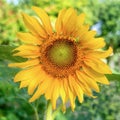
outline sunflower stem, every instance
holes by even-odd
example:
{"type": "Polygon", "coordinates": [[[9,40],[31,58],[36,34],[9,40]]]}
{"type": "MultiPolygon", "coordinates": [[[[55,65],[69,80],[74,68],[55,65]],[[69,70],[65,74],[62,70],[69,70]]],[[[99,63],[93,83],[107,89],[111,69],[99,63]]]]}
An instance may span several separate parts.
{"type": "Polygon", "coordinates": [[[38,108],[34,108],[36,120],[39,120],[39,115],[37,109],[38,108]]]}
{"type": "Polygon", "coordinates": [[[52,116],[53,120],[54,120],[59,112],[60,112],[62,105],[61,105],[56,109],[57,110],[53,112],[52,116]]]}
{"type": "Polygon", "coordinates": [[[46,120],[53,120],[52,115],[52,105],[50,101],[48,101],[48,103],[46,113],[46,120]]]}

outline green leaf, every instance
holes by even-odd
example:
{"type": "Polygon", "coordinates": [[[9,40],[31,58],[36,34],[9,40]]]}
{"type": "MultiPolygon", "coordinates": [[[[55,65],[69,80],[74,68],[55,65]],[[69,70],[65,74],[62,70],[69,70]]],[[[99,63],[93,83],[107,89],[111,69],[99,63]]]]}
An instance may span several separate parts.
{"type": "Polygon", "coordinates": [[[10,80],[14,77],[12,76],[16,76],[14,75],[18,72],[19,68],[12,68],[8,67],[8,61],[0,61],[0,82],[1,80],[5,81],[9,81],[10,83],[10,80]]]}
{"type": "Polygon", "coordinates": [[[7,60],[17,62],[22,62],[26,60],[25,58],[24,58],[13,56],[12,50],[16,48],[15,46],[11,46],[1,45],[0,48],[0,60],[7,60]]]}
{"type": "Polygon", "coordinates": [[[120,82],[120,74],[106,74],[107,79],[111,81],[119,80],[120,82]]]}

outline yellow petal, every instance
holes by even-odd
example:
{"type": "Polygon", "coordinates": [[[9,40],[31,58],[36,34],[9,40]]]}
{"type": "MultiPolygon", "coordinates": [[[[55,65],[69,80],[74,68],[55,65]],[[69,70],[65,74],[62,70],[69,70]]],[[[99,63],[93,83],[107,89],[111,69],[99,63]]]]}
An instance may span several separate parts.
{"type": "Polygon", "coordinates": [[[31,79],[33,80],[31,80],[29,85],[28,86],[28,93],[29,95],[33,94],[33,93],[39,84],[43,82],[42,72],[41,69],[39,73],[41,74],[39,74],[35,77],[31,79]]]}
{"type": "Polygon", "coordinates": [[[51,77],[47,75],[46,77],[45,75],[45,80],[39,85],[34,95],[30,98],[29,102],[33,102],[34,101],[38,98],[43,94],[44,94],[48,87],[50,88],[50,83],[53,82],[50,78],[51,77]]]}
{"type": "Polygon", "coordinates": [[[55,85],[54,86],[54,82],[52,82],[48,85],[50,86],[46,89],[45,94],[45,98],[48,100],[52,99],[53,89],[55,85]]]}
{"type": "MultiPolygon", "coordinates": [[[[32,77],[31,79],[32,79],[29,85],[28,86],[28,93],[29,95],[33,94],[34,90],[36,89],[38,85],[42,84],[43,81],[47,79],[49,79],[49,82],[52,78],[47,76],[45,72],[43,71],[41,67],[39,69],[39,73],[35,76],[32,77]]],[[[48,88],[50,87],[51,84],[50,84],[48,88]]],[[[51,83],[52,83],[52,82],[51,81],[51,83]]],[[[49,90],[50,90],[51,89],[49,89],[49,90]]]]}
{"type": "Polygon", "coordinates": [[[40,53],[34,53],[34,55],[32,51],[32,54],[30,51],[28,54],[28,51],[23,51],[25,52],[18,52],[13,55],[14,56],[20,56],[24,58],[36,58],[40,57],[40,53]],[[26,53],[27,53],[27,54],[26,55],[26,53]]]}
{"type": "Polygon", "coordinates": [[[31,59],[33,60],[29,60],[25,62],[19,63],[13,63],[9,64],[9,67],[15,67],[24,68],[32,66],[37,65],[41,62],[40,61],[39,59],[31,59]]]}
{"type": "Polygon", "coordinates": [[[69,87],[68,89],[68,93],[70,101],[72,111],[74,111],[75,107],[75,97],[76,99],[75,94],[74,96],[70,89],[69,87]]]}
{"type": "Polygon", "coordinates": [[[30,31],[33,35],[36,35],[41,38],[47,38],[47,35],[45,31],[41,25],[36,18],[30,16],[24,13],[22,13],[23,19],[26,26],[30,31]]]}
{"type": "Polygon", "coordinates": [[[77,78],[76,79],[76,80],[79,85],[82,89],[84,93],[85,94],[89,96],[93,97],[91,88],[88,86],[86,82],[84,82],[84,79],[83,81],[79,75],[78,77],[76,73],[77,78]]]}
{"type": "Polygon", "coordinates": [[[79,27],[78,28],[77,33],[75,30],[74,36],[78,38],[78,40],[80,43],[83,42],[83,38],[81,37],[84,37],[88,31],[90,26],[88,25],[82,25],[79,27]]]}
{"type": "Polygon", "coordinates": [[[33,78],[40,73],[40,70],[41,66],[39,65],[28,69],[23,70],[16,74],[15,79],[14,77],[14,82],[17,82],[25,80],[31,79],[32,76],[33,78]]]}
{"type": "Polygon", "coordinates": [[[21,81],[20,86],[20,88],[23,88],[28,86],[30,82],[30,80],[23,80],[25,81],[21,81]]]}
{"type": "Polygon", "coordinates": [[[66,105],[64,103],[62,106],[62,112],[65,113],[66,111],[66,105]]]}
{"type": "Polygon", "coordinates": [[[103,38],[95,38],[90,40],[89,40],[85,42],[82,42],[82,45],[85,47],[92,49],[96,49],[103,48],[106,44],[103,38]]]}
{"type": "Polygon", "coordinates": [[[85,14],[83,13],[81,13],[77,18],[77,25],[80,27],[84,22],[85,18],[85,14]]]}
{"type": "Polygon", "coordinates": [[[63,87],[65,92],[66,98],[65,100],[67,101],[69,99],[67,85],[66,87],[67,83],[67,78],[63,78],[63,87]]]}
{"type": "Polygon", "coordinates": [[[73,86],[74,86],[73,82],[71,82],[75,80],[74,79],[71,75],[69,75],[68,80],[69,87],[73,94],[75,94],[75,91],[73,86]]]}
{"type": "Polygon", "coordinates": [[[85,32],[88,31],[88,25],[86,28],[86,25],[83,25],[85,17],[85,14],[83,13],[78,16],[77,17],[75,23],[76,21],[76,26],[72,33],[72,36],[78,39],[80,38],[82,40],[84,40],[80,37],[83,35],[84,36],[83,34],[87,33],[85,32]]]}
{"type": "Polygon", "coordinates": [[[69,8],[65,13],[65,14],[62,20],[63,24],[63,34],[66,35],[71,35],[72,37],[72,34],[76,28],[77,15],[76,11],[72,8],[69,8]]]}
{"type": "Polygon", "coordinates": [[[92,31],[94,30],[86,32],[82,37],[81,35],[82,42],[86,42],[86,40],[89,44],[90,39],[93,39],[96,34],[96,31],[92,31]]]}
{"type": "MultiPolygon", "coordinates": [[[[34,91],[39,84],[43,82],[42,76],[41,73],[42,75],[42,71],[40,68],[38,73],[38,71],[37,71],[33,73],[33,72],[29,75],[28,71],[25,75],[23,74],[22,73],[23,76],[18,79],[21,81],[20,86],[20,88],[27,87],[28,85],[28,93],[29,95],[33,94],[34,91]],[[40,72],[41,74],[39,74],[40,72]]],[[[20,75],[19,73],[18,75],[20,75]]]]}
{"type": "Polygon", "coordinates": [[[77,83],[75,87],[74,85],[74,88],[78,97],[80,103],[82,103],[84,100],[83,95],[83,91],[79,85],[77,83]]]}
{"type": "Polygon", "coordinates": [[[33,52],[37,51],[35,52],[40,52],[40,47],[35,45],[22,45],[14,49],[14,51],[21,51],[28,50],[33,52]]]}
{"type": "Polygon", "coordinates": [[[62,9],[59,13],[58,17],[55,24],[55,27],[57,34],[61,34],[63,27],[62,18],[64,17],[66,10],[67,9],[62,9]]]}
{"type": "Polygon", "coordinates": [[[56,108],[56,101],[58,97],[57,96],[59,94],[59,91],[58,90],[59,88],[55,88],[60,86],[58,86],[59,84],[56,82],[56,79],[53,78],[48,78],[52,80],[51,83],[49,84],[49,87],[46,89],[46,91],[45,91],[45,96],[47,100],[51,99],[52,102],[52,106],[54,110],[56,108]],[[52,81],[54,81],[53,83],[52,81]],[[58,92],[56,93],[56,92],[58,92]],[[57,95],[56,95],[57,94],[57,95]],[[55,99],[54,99],[55,98],[55,99]]]}
{"type": "Polygon", "coordinates": [[[85,73],[78,71],[76,71],[77,76],[79,76],[79,78],[83,79],[85,83],[86,82],[88,85],[88,86],[98,92],[100,91],[98,86],[96,82],[97,81],[95,81],[90,77],[85,74],[85,73]]]}
{"type": "Polygon", "coordinates": [[[15,55],[13,56],[21,56],[25,58],[33,58],[40,57],[40,47],[32,45],[21,45],[21,46],[16,48],[16,49],[13,50],[16,51],[21,51],[13,54],[15,55]]]}
{"type": "Polygon", "coordinates": [[[22,39],[20,40],[22,41],[29,44],[36,44],[34,45],[38,44],[36,45],[41,45],[42,41],[41,42],[40,38],[38,38],[35,36],[29,33],[24,33],[20,32],[18,33],[17,34],[18,38],[22,39]]]}
{"type": "Polygon", "coordinates": [[[29,102],[32,102],[39,98],[44,92],[46,88],[46,85],[44,85],[41,89],[41,85],[39,85],[33,96],[29,99],[29,102]],[[43,87],[44,87],[44,88],[43,89],[43,87]]]}
{"type": "Polygon", "coordinates": [[[37,13],[41,20],[44,26],[46,31],[48,34],[52,34],[53,30],[52,32],[52,28],[49,17],[48,16],[44,10],[38,7],[33,6],[32,9],[37,13]]]}
{"type": "Polygon", "coordinates": [[[84,61],[86,65],[90,67],[97,72],[103,74],[111,74],[112,73],[108,65],[105,64],[105,63],[98,59],[90,58],[92,59],[88,59],[84,61]]]}
{"type": "Polygon", "coordinates": [[[72,111],[74,111],[75,105],[75,100],[76,96],[74,95],[70,89],[69,84],[68,86],[68,82],[67,78],[65,82],[64,80],[64,85],[65,91],[68,93],[66,93],[68,96],[70,100],[71,107],[72,111]]]}
{"type": "Polygon", "coordinates": [[[62,99],[63,104],[65,104],[66,100],[66,95],[64,87],[63,80],[60,80],[60,95],[62,99]]]}
{"type": "Polygon", "coordinates": [[[113,51],[113,50],[110,46],[109,49],[105,51],[93,51],[91,52],[87,55],[90,59],[91,57],[98,58],[105,58],[111,55],[113,51]]]}
{"type": "Polygon", "coordinates": [[[70,74],[69,76],[69,82],[71,87],[69,88],[73,89],[71,91],[73,92],[74,91],[76,95],[77,95],[80,102],[82,103],[83,101],[83,91],[79,85],[77,83],[75,79],[76,78],[73,78],[70,74]]]}
{"type": "Polygon", "coordinates": [[[58,79],[54,79],[54,83],[55,81],[54,86],[52,93],[52,101],[51,99],[52,103],[52,108],[55,109],[56,109],[56,102],[60,94],[59,95],[60,91],[59,93],[60,88],[60,84],[58,79]]]}
{"type": "Polygon", "coordinates": [[[108,86],[109,82],[105,76],[104,74],[99,74],[101,73],[96,72],[92,69],[89,67],[84,65],[83,68],[83,69],[85,72],[87,74],[96,81],[101,83],[106,84],[107,84],[108,86]]]}

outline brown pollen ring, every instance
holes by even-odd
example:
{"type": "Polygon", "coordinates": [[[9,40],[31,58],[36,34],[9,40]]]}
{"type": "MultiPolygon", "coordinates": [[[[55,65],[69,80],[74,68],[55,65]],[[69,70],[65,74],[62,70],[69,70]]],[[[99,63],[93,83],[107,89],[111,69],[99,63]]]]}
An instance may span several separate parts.
{"type": "Polygon", "coordinates": [[[66,39],[61,37],[62,38],[55,39],[57,38],[53,39],[49,39],[48,41],[45,41],[41,47],[41,58],[42,66],[43,70],[54,77],[68,77],[69,74],[73,74],[77,68],[78,69],[79,69],[79,65],[78,62],[79,64],[77,57],[78,59],[78,50],[77,46],[74,41],[75,40],[69,39],[71,38],[66,39]],[[60,58],[61,52],[63,56],[63,58],[60,58]],[[56,58],[54,56],[55,54],[58,57],[56,61],[56,58]],[[62,62],[60,61],[61,59],[62,61],[62,62]],[[67,51],[69,52],[66,52],[67,51]],[[67,58],[68,57],[70,58],[67,58]]]}

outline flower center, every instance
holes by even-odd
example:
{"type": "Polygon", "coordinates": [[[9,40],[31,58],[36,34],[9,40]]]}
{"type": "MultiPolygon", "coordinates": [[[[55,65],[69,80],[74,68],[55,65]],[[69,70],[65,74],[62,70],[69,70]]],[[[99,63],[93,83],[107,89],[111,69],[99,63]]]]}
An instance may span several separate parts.
{"type": "Polygon", "coordinates": [[[64,37],[54,36],[53,37],[52,39],[51,37],[49,41],[45,41],[41,48],[42,48],[41,50],[41,54],[40,61],[41,59],[42,68],[45,72],[53,76],[53,77],[57,77],[59,78],[63,77],[67,77],[70,75],[68,74],[73,74],[76,69],[79,69],[79,67],[81,63],[79,57],[78,59],[79,55],[79,49],[73,39],[69,38],[62,36],[64,37]]]}
{"type": "Polygon", "coordinates": [[[55,41],[53,44],[53,45],[50,46],[49,49],[48,53],[48,57],[51,62],[59,67],[64,67],[70,65],[74,63],[75,53],[74,54],[75,50],[74,52],[74,47],[73,43],[69,41],[70,42],[66,41],[61,41],[63,40],[59,41],[55,41]]]}

